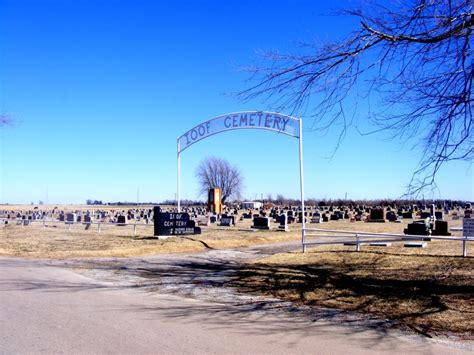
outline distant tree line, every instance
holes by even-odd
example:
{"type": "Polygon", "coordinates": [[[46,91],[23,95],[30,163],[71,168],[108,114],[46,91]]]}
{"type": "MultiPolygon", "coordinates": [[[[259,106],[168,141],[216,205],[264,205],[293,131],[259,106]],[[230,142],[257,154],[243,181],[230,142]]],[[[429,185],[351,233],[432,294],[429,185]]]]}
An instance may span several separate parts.
{"type": "MultiPolygon", "coordinates": [[[[434,204],[438,205],[439,204],[443,205],[445,202],[451,205],[463,205],[467,202],[472,202],[472,201],[441,199],[366,199],[321,199],[309,198],[305,200],[305,205],[322,207],[329,206],[343,206],[358,205],[381,206],[387,207],[393,205],[407,205],[434,204]]],[[[265,203],[271,203],[283,206],[292,206],[302,204],[300,199],[287,198],[280,194],[278,194],[275,199],[271,195],[267,195],[267,198],[262,200],[256,200],[265,203]]]]}
{"type": "MultiPolygon", "coordinates": [[[[432,204],[439,205],[446,203],[450,205],[457,205],[462,206],[466,203],[474,201],[439,199],[357,199],[323,199],[309,198],[304,200],[306,206],[322,207],[331,206],[354,206],[361,205],[386,207],[396,205],[428,205],[432,204]]],[[[85,201],[87,205],[99,205],[120,206],[141,205],[145,206],[158,205],[176,206],[178,201],[169,199],[159,202],[143,202],[137,203],[125,201],[117,202],[103,202],[99,200],[90,200],[85,201]]],[[[279,193],[274,199],[270,193],[265,199],[258,199],[254,201],[265,203],[272,203],[281,206],[296,206],[301,204],[301,199],[288,198],[279,193]]],[[[181,206],[206,206],[207,202],[200,200],[196,200],[186,199],[181,201],[181,206]]],[[[243,201],[235,200],[228,204],[235,205],[243,201]]]]}
{"type": "Polygon", "coordinates": [[[86,201],[86,205],[103,205],[103,202],[101,200],[97,200],[87,199],[86,201]]]}

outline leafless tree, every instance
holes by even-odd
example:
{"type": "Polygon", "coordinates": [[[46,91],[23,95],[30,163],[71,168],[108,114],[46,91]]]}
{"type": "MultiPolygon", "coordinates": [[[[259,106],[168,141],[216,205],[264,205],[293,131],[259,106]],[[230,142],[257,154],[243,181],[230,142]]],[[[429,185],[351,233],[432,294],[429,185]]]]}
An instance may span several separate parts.
{"type": "Polygon", "coordinates": [[[368,103],[369,111],[366,116],[376,124],[375,129],[362,135],[390,129],[391,136],[401,138],[405,143],[410,139],[417,143],[413,146],[421,157],[418,169],[414,172],[407,189],[407,195],[417,195],[426,189],[435,187],[435,178],[441,166],[448,161],[461,160],[472,161],[474,153],[472,103],[473,63],[472,32],[474,23],[473,0],[401,0],[395,5],[383,5],[372,2],[360,9],[343,10],[337,13],[357,18],[360,26],[344,41],[333,43],[304,43],[301,53],[288,55],[271,52],[262,53],[263,62],[248,70],[252,72],[249,88],[238,94],[245,100],[261,97],[276,110],[283,110],[300,115],[304,114],[313,118],[313,129],[325,130],[340,125],[339,138],[336,148],[344,137],[349,126],[357,126],[356,118],[357,104],[364,100],[368,103]]]}
{"type": "Polygon", "coordinates": [[[208,189],[213,188],[220,188],[222,191],[222,204],[229,198],[239,198],[240,196],[243,185],[243,178],[240,170],[236,167],[231,165],[227,160],[214,157],[207,157],[199,164],[196,170],[196,176],[199,181],[201,194],[207,195],[208,189]]]}

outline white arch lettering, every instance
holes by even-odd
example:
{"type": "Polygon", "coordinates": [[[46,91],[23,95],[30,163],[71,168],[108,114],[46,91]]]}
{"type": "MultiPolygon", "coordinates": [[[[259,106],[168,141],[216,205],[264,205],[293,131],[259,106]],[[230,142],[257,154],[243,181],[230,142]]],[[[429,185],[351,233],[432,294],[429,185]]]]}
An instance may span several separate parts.
{"type": "Polygon", "coordinates": [[[285,134],[292,137],[300,138],[299,124],[299,120],[293,117],[278,113],[262,111],[245,111],[241,112],[232,113],[216,117],[200,124],[189,130],[178,138],[178,153],[184,150],[193,144],[203,139],[221,132],[239,129],[261,129],[273,131],[279,133],[285,134]]]}

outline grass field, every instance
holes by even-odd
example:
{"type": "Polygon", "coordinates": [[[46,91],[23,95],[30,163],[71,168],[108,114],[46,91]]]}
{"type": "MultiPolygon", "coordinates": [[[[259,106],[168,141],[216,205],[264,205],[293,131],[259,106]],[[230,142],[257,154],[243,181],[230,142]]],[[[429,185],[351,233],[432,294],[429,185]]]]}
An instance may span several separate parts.
{"type": "Polygon", "coordinates": [[[233,284],[248,292],[257,292],[302,304],[320,307],[334,308],[346,312],[352,312],[394,321],[399,325],[429,336],[438,335],[455,335],[465,339],[474,340],[474,257],[443,256],[451,253],[454,247],[446,242],[432,241],[428,250],[416,250],[404,248],[400,245],[382,250],[372,247],[366,247],[360,252],[341,246],[322,246],[305,253],[284,253],[261,259],[241,269],[233,284]]]}

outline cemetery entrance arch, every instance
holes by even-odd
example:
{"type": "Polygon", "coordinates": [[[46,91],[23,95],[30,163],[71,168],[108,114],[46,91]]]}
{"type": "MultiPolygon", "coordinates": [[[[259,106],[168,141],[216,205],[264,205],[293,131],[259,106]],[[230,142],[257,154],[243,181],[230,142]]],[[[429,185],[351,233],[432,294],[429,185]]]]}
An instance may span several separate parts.
{"type": "Polygon", "coordinates": [[[181,153],[195,143],[203,139],[222,132],[240,129],[259,129],[271,131],[299,139],[299,157],[300,179],[301,207],[303,215],[302,222],[302,236],[305,228],[304,207],[304,187],[303,164],[302,133],[302,120],[297,118],[278,113],[262,111],[245,111],[226,114],[213,118],[194,127],[179,137],[177,139],[177,198],[178,212],[180,212],[180,157],[181,153]]]}

